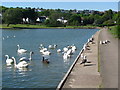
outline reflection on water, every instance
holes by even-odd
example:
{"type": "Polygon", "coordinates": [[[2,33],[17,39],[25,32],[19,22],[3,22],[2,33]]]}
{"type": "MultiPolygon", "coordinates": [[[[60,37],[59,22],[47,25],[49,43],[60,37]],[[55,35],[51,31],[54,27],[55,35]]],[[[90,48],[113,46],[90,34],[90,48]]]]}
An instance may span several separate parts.
{"type": "Polygon", "coordinates": [[[63,77],[75,59],[79,52],[82,48],[83,44],[86,43],[87,39],[91,37],[97,30],[98,29],[33,29],[29,30],[25,29],[21,30],[12,30],[8,29],[10,30],[3,30],[3,35],[4,39],[2,45],[3,45],[2,54],[2,61],[3,83],[2,82],[3,87],[12,88],[36,88],[55,88],[63,77]],[[30,51],[33,51],[34,53],[32,57],[32,61],[26,61],[29,63],[29,67],[27,68],[23,68],[19,69],[14,67],[14,65],[8,66],[6,66],[6,61],[5,63],[6,58],[4,57],[7,53],[10,57],[15,57],[18,64],[20,58],[23,57],[29,58],[29,55],[30,51]],[[57,50],[59,49],[63,50],[64,47],[68,45],[73,45],[74,43],[77,48],[77,51],[68,59],[63,59],[63,54],[61,53],[57,53],[57,50]],[[47,55],[43,55],[39,52],[40,50],[39,48],[40,44],[43,44],[47,49],[49,45],[53,45],[56,44],[57,46],[57,48],[55,49],[48,49],[51,53],[51,55],[45,56],[47,55]],[[29,51],[28,52],[24,54],[18,54],[17,51],[17,46],[19,43],[20,47],[25,49],[29,51]],[[50,62],[49,64],[43,63],[42,61],[43,57],[47,58],[50,62]]]}

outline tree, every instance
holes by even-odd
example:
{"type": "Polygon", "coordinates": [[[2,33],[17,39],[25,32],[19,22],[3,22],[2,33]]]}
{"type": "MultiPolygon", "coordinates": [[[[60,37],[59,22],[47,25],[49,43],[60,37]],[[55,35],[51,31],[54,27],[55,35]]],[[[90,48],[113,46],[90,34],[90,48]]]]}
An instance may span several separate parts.
{"type": "Polygon", "coordinates": [[[27,7],[29,8],[22,9],[23,17],[23,18],[27,19],[25,18],[29,18],[30,22],[31,23],[35,23],[38,16],[38,12],[35,11],[35,8],[33,8],[27,7]]]}
{"type": "Polygon", "coordinates": [[[79,15],[75,14],[73,14],[68,21],[69,24],[72,25],[77,25],[77,26],[81,24],[81,17],[79,15]]]}
{"type": "Polygon", "coordinates": [[[8,27],[10,24],[17,24],[22,22],[22,11],[20,9],[16,8],[9,8],[11,9],[7,9],[4,14],[3,17],[4,20],[8,27]]]}
{"type": "Polygon", "coordinates": [[[94,19],[91,15],[91,17],[88,17],[84,18],[83,23],[83,25],[89,24],[93,24],[94,23],[94,19]]]}
{"type": "Polygon", "coordinates": [[[47,10],[40,12],[40,15],[43,16],[49,16],[50,15],[50,11],[48,10],[47,10]]]}

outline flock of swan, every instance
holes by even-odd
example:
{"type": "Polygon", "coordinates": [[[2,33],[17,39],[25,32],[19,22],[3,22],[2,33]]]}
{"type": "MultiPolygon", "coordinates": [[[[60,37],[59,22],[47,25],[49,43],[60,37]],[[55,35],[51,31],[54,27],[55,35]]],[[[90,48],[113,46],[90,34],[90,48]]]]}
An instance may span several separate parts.
{"type": "MultiPolygon", "coordinates": [[[[71,57],[71,56],[77,49],[75,45],[73,44],[74,45],[69,45],[65,47],[62,49],[57,49],[57,53],[62,53],[63,55],[63,59],[67,59],[71,57]]],[[[45,48],[41,43],[39,49],[40,49],[40,53],[43,55],[51,55],[51,52],[47,49],[50,48],[48,49],[53,49],[57,48],[57,45],[53,44],[55,45],[49,45],[48,48],[45,48]]]]}
{"type": "MultiPolygon", "coordinates": [[[[32,56],[33,52],[31,50],[29,58],[25,57],[23,57],[19,59],[19,63],[17,65],[15,57],[10,58],[8,55],[5,55],[6,59],[6,63],[8,66],[13,65],[14,65],[15,68],[27,68],[28,67],[30,63],[26,62],[28,61],[32,61],[32,56]]],[[[58,53],[62,53],[63,57],[64,60],[65,58],[65,60],[69,58],[71,58],[71,57],[77,49],[77,48],[74,44],[72,45],[68,45],[61,49],[57,49],[56,52],[58,53]]],[[[40,52],[42,56],[45,56],[51,55],[51,52],[48,50],[52,49],[56,49],[57,47],[57,45],[53,44],[55,45],[50,45],[46,48],[43,44],[40,44],[39,48],[39,52],[40,52]]],[[[17,52],[19,54],[23,54],[28,52],[28,50],[21,48],[20,49],[20,45],[17,45],[17,49],[18,47],[17,52]]],[[[85,45],[84,43],[83,50],[89,49],[87,44],[88,44],[87,42],[85,45]]],[[[88,42],[89,42],[93,43],[94,37],[93,39],[93,35],[89,40],[88,38],[88,42]]],[[[43,60],[41,61],[48,63],[49,63],[49,60],[44,58],[44,57],[43,58],[43,60]]],[[[101,44],[106,43],[111,41],[106,40],[105,42],[100,41],[101,44]]],[[[84,57],[84,61],[82,63],[86,62],[86,57],[88,56],[82,56],[84,57]]]]}
{"type": "MultiPolygon", "coordinates": [[[[15,57],[11,57],[10,59],[9,55],[5,55],[6,59],[6,62],[7,66],[15,65],[14,66],[14,67],[19,69],[20,68],[27,68],[28,67],[30,63],[28,63],[28,61],[32,61],[32,54],[34,54],[31,50],[29,58],[25,57],[21,57],[19,60],[19,63],[17,63],[15,57]]],[[[62,53],[63,57],[63,59],[67,59],[71,57],[71,56],[77,49],[75,45],[73,44],[74,45],[69,45],[65,47],[62,49],[57,49],[56,52],[58,53],[62,53]]],[[[56,49],[57,47],[57,45],[53,44],[55,45],[50,45],[46,48],[43,44],[40,44],[39,48],[39,52],[42,54],[40,55],[45,56],[51,55],[51,52],[48,50],[52,49],[56,49]]],[[[21,48],[20,49],[20,45],[17,45],[17,49],[18,47],[17,52],[17,53],[22,55],[23,54],[27,53],[28,51],[28,50],[21,48]]],[[[41,61],[48,63],[49,63],[49,60],[44,58],[44,57],[43,58],[43,60],[41,61]]]]}

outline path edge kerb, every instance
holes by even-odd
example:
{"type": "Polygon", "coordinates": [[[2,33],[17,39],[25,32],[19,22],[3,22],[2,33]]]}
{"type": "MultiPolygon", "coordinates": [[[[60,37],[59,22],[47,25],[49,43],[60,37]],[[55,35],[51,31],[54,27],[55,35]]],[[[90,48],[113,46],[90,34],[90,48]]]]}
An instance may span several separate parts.
{"type": "MultiPolygon", "coordinates": [[[[57,90],[61,90],[68,77],[73,69],[75,65],[80,57],[84,50],[83,47],[82,49],[79,53],[72,65],[71,65],[69,69],[63,78],[58,85],[56,89],[57,90]]],[[[86,45],[88,43],[87,41],[86,45]]]]}
{"type": "MultiPolygon", "coordinates": [[[[57,87],[56,90],[61,90],[66,81],[74,67],[83,52],[85,50],[82,48],[82,50],[79,53],[72,65],[70,67],[66,74],[64,75],[63,79],[60,82],[57,87]]],[[[101,32],[101,30],[104,28],[101,29],[94,34],[92,34],[95,35],[97,32],[99,32],[98,38],[99,38],[100,32],[101,32]]],[[[99,44],[99,41],[96,42],[99,44]]],[[[100,74],[100,71],[99,74],[100,74]]],[[[86,44],[88,43],[88,42],[86,44]]],[[[99,40],[99,39],[98,39],[99,40]]],[[[98,61],[97,61],[98,62],[98,61]]]]}

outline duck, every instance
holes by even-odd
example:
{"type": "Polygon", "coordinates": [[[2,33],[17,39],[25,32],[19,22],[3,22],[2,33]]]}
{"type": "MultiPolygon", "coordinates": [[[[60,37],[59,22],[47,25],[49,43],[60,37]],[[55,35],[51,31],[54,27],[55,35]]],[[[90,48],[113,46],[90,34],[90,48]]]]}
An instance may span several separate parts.
{"type": "Polygon", "coordinates": [[[7,55],[4,56],[8,59],[6,59],[6,63],[8,66],[13,64],[14,62],[14,60],[9,58],[9,56],[7,55]]]}
{"type": "Polygon", "coordinates": [[[43,56],[42,62],[45,63],[49,64],[50,62],[47,58],[46,60],[43,56]]]}
{"type": "Polygon", "coordinates": [[[20,61],[17,65],[16,60],[13,56],[12,58],[14,60],[14,64],[15,68],[19,68],[17,69],[24,68],[28,68],[29,64],[25,61],[20,61]]]}
{"type": "Polygon", "coordinates": [[[20,47],[21,46],[17,45],[18,49],[17,52],[21,54],[24,53],[26,53],[28,51],[24,49],[20,49],[20,47]]]}

